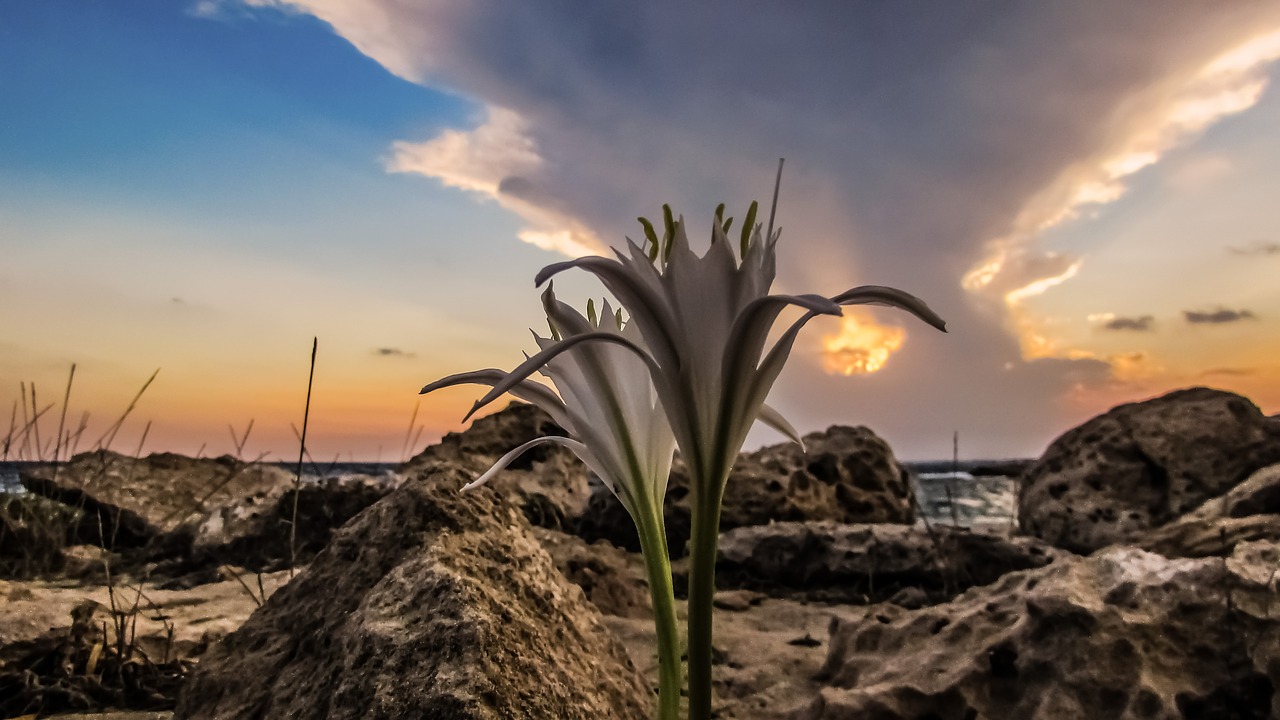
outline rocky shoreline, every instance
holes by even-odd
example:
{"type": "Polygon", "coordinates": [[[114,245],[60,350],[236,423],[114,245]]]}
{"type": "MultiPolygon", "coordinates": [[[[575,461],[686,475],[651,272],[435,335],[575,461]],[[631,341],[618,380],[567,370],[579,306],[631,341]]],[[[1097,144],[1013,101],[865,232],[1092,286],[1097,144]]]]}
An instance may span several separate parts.
{"type": "MultiPolygon", "coordinates": [[[[647,588],[626,513],[567,451],[547,445],[519,460],[482,492],[458,494],[457,487],[522,441],[556,430],[541,412],[518,403],[446,438],[400,468],[398,484],[362,477],[294,489],[287,473],[234,460],[83,455],[64,466],[23,472],[27,495],[9,497],[0,508],[0,718],[54,717],[63,712],[104,712],[112,720],[268,717],[329,718],[647,718],[656,681],[647,588]]],[[[717,718],[794,720],[1026,718],[1280,718],[1280,423],[1237,394],[1195,388],[1117,408],[1063,434],[1035,462],[994,466],[982,474],[1017,473],[1019,526],[979,532],[920,523],[907,471],[885,443],[865,428],[836,427],[806,437],[806,452],[788,443],[743,455],[729,486],[717,574],[717,718]]],[[[679,592],[688,527],[687,494],[678,462],[665,508],[679,592]]]]}

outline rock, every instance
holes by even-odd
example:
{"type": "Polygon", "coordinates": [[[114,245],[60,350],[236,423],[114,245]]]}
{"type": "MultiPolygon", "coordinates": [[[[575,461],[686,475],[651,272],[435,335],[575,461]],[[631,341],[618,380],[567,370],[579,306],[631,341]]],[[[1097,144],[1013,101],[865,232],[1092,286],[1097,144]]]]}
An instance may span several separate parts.
{"type": "Polygon", "coordinates": [[[735,590],[724,590],[716,592],[713,601],[713,608],[733,612],[746,612],[752,607],[760,604],[767,596],[762,593],[746,590],[739,589],[735,590]]]}
{"type": "Polygon", "coordinates": [[[63,553],[69,536],[80,521],[80,514],[73,509],[45,498],[29,494],[15,495],[0,494],[0,578],[33,578],[61,572],[66,565],[63,553]]]}
{"type": "Polygon", "coordinates": [[[1233,393],[1194,387],[1140,403],[1122,405],[1062,435],[1023,476],[1019,493],[1019,520],[1022,531],[1074,552],[1087,553],[1113,543],[1130,541],[1144,531],[1168,523],[1211,498],[1222,495],[1258,469],[1280,461],[1280,425],[1265,417],[1250,401],[1233,393]]]}
{"type": "Polygon", "coordinates": [[[553,530],[535,527],[532,532],[551,557],[556,566],[567,579],[580,587],[588,599],[605,615],[652,620],[652,603],[641,555],[624,551],[604,541],[588,544],[580,538],[553,530]]]}
{"type": "Polygon", "coordinates": [[[971,590],[948,604],[912,611],[886,605],[866,609],[862,620],[833,622],[828,655],[821,675],[827,685],[795,720],[1019,718],[1025,720],[1231,718],[1263,720],[1280,716],[1280,617],[1272,610],[1280,599],[1275,577],[1280,548],[1271,542],[1240,545],[1231,559],[1169,559],[1133,548],[1112,547],[1087,558],[1069,558],[1044,568],[1007,575],[994,585],[971,590]]]}
{"type": "Polygon", "coordinates": [[[183,720],[214,718],[431,718],[441,720],[508,718],[533,720],[537,718],[646,720],[652,708],[651,692],[579,588],[566,581],[530,532],[526,519],[497,492],[458,493],[470,474],[456,467],[416,475],[341,529],[308,568],[278,592],[239,629],[208,652],[184,688],[174,715],[183,720]]]}
{"type": "MultiPolygon", "coordinates": [[[[531,448],[491,481],[488,486],[509,495],[533,525],[557,530],[572,531],[586,508],[591,494],[588,470],[571,451],[559,445],[545,444],[531,448]]],[[[400,467],[399,472],[406,476],[423,469],[448,464],[466,469],[472,476],[481,474],[506,453],[524,443],[538,437],[568,435],[544,411],[529,403],[513,402],[497,413],[476,419],[465,432],[448,434],[437,444],[429,447],[400,467]]]]}
{"type": "MultiPolygon", "coordinates": [[[[775,521],[828,520],[847,523],[912,523],[915,517],[911,501],[908,470],[896,460],[887,444],[866,427],[833,426],[824,432],[805,435],[805,451],[789,442],[740,455],[728,480],[721,517],[721,530],[760,525],[775,521]]],[[[590,504],[579,525],[578,533],[589,540],[604,539],[635,552],[639,550],[638,535],[624,508],[606,488],[601,487],[592,494],[590,504]]],[[[664,507],[668,544],[673,557],[683,557],[690,534],[691,521],[689,479],[679,458],[673,468],[664,507]]]]}
{"type": "Polygon", "coordinates": [[[1212,516],[1236,518],[1265,514],[1280,514],[1280,463],[1262,468],[1255,472],[1246,480],[1218,498],[1207,502],[1203,505],[1200,512],[1212,516]]]}
{"type": "Polygon", "coordinates": [[[187,570],[215,565],[231,564],[262,572],[270,572],[288,567],[292,563],[305,564],[327,544],[333,532],[393,489],[392,485],[381,479],[367,476],[349,476],[301,485],[297,493],[296,535],[292,553],[290,546],[290,527],[294,517],[295,489],[278,487],[257,493],[232,504],[211,511],[181,530],[192,538],[190,550],[182,565],[187,570]]]}
{"type": "Polygon", "coordinates": [[[1280,465],[1271,465],[1256,472],[1248,479],[1221,496],[1207,501],[1199,507],[1174,521],[1141,534],[1134,542],[1140,547],[1170,557],[1184,557],[1229,556],[1238,543],[1262,540],[1280,541],[1280,465]]]}
{"type": "Polygon", "coordinates": [[[1006,538],[947,527],[934,527],[931,533],[923,528],[901,525],[856,525],[825,521],[805,523],[779,523],[734,529],[720,535],[717,582],[720,588],[749,588],[780,597],[862,604],[896,598],[904,602],[918,601],[920,596],[899,594],[905,589],[917,588],[933,602],[938,602],[972,586],[990,584],[1008,572],[1045,566],[1061,553],[1031,538],[1006,538]]]}
{"type": "Polygon", "coordinates": [[[142,547],[168,537],[190,518],[236,501],[248,495],[291,484],[292,475],[275,466],[242,462],[228,456],[215,459],[194,459],[170,453],[157,453],[144,458],[133,458],[106,451],[79,454],[60,467],[46,466],[24,469],[20,480],[29,491],[84,511],[88,515],[77,531],[76,542],[98,544],[109,548],[142,547]]]}

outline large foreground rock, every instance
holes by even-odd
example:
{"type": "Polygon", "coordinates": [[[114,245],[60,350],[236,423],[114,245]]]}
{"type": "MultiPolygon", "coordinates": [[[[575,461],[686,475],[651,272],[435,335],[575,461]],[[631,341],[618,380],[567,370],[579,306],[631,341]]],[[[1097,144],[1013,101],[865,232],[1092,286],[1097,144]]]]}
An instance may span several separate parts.
{"type": "Polygon", "coordinates": [[[468,473],[454,468],[415,477],[342,528],[310,566],[275,595],[238,630],[207,653],[180,696],[176,719],[291,718],[302,720],[425,718],[436,720],[646,719],[651,711],[651,692],[579,588],[565,580],[531,534],[523,516],[495,492],[457,493],[468,473]]]}
{"type": "Polygon", "coordinates": [[[30,492],[53,499],[84,512],[86,517],[75,531],[74,541],[115,548],[138,547],[150,544],[174,531],[190,519],[216,508],[237,502],[243,497],[293,483],[291,474],[276,466],[242,462],[229,456],[213,459],[195,459],[170,453],[157,453],[144,458],[134,458],[107,451],[79,454],[60,467],[46,466],[22,470],[21,481],[30,492]]]}
{"type": "Polygon", "coordinates": [[[909,612],[889,605],[868,609],[862,621],[834,623],[824,675],[829,686],[795,720],[951,720],[1011,718],[1022,720],[1181,720],[1186,718],[1256,720],[1280,717],[1280,601],[1275,570],[1280,561],[1280,547],[1272,543],[1241,544],[1230,559],[1169,559],[1132,548],[1114,547],[1083,559],[1068,559],[1042,569],[1011,574],[992,586],[972,590],[948,604],[909,612]]]}
{"type": "MultiPolygon", "coordinates": [[[[591,494],[588,470],[571,451],[559,445],[545,444],[530,449],[489,482],[490,486],[508,495],[534,525],[557,530],[572,531],[585,510],[591,494]]],[[[438,444],[430,446],[400,467],[398,471],[407,476],[422,469],[447,464],[466,469],[473,477],[483,473],[507,452],[532,439],[545,436],[564,436],[568,434],[543,411],[529,403],[513,402],[501,411],[474,420],[468,429],[459,433],[449,433],[438,444]]]]}
{"type": "MultiPolygon", "coordinates": [[[[833,426],[827,430],[804,436],[805,450],[790,441],[740,455],[728,480],[721,517],[721,530],[785,521],[826,520],[845,523],[910,523],[915,520],[908,470],[896,460],[888,444],[865,427],[833,426]]],[[[634,526],[620,502],[605,488],[599,487],[591,497],[591,504],[579,526],[579,534],[589,540],[606,539],[620,547],[638,552],[639,543],[634,526]]],[[[682,462],[677,460],[673,469],[664,506],[668,543],[674,557],[684,556],[691,526],[689,480],[682,462]]]]}
{"type": "Polygon", "coordinates": [[[1019,521],[1023,531],[1074,552],[1089,552],[1114,543],[1129,541],[1148,529],[1162,526],[1214,497],[1222,495],[1258,469],[1280,461],[1280,424],[1264,416],[1249,400],[1235,394],[1204,388],[1192,388],[1140,403],[1122,405],[1070,431],[1055,440],[1040,459],[1023,474],[1019,497],[1019,521]]]}
{"type": "Polygon", "coordinates": [[[890,599],[909,605],[945,600],[972,586],[992,583],[1006,573],[1044,566],[1063,553],[1032,538],[1008,538],[947,527],[926,528],[901,525],[865,525],[824,522],[802,523],[790,522],[734,529],[721,535],[716,579],[720,588],[749,588],[774,596],[862,604],[890,599]]]}

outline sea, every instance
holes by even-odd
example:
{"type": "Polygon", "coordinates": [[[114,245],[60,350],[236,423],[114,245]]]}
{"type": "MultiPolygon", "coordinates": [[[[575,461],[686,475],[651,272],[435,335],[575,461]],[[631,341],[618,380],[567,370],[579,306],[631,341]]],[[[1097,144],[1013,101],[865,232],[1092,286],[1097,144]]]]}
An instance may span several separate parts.
{"type": "MultiPolygon", "coordinates": [[[[970,471],[982,466],[990,467],[1002,461],[983,460],[979,461],[937,461],[904,463],[910,471],[923,522],[997,531],[1016,524],[1016,477],[973,475],[970,471]]],[[[303,466],[303,482],[316,482],[358,474],[384,478],[392,482],[396,463],[352,463],[348,462],[303,466]]],[[[20,463],[0,462],[0,494],[21,494],[25,492],[19,480],[20,463]]],[[[294,471],[295,463],[274,463],[287,470],[294,471]]]]}

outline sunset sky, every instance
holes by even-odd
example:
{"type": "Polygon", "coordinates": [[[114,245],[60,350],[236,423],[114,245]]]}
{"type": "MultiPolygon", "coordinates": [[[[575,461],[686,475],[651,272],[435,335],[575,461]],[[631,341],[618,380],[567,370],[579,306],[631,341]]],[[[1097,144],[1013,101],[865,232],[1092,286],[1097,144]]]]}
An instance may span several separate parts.
{"type": "MultiPolygon", "coordinates": [[[[857,284],[892,284],[924,298],[950,323],[946,336],[886,310],[812,322],[770,399],[804,433],[836,423],[869,425],[905,459],[949,458],[954,430],[964,457],[1035,456],[1063,430],[1114,405],[1197,384],[1245,393],[1271,415],[1280,410],[1280,2],[1239,0],[816,3],[542,2],[363,0],[9,0],[0,4],[0,408],[21,423],[35,385],[44,440],[53,436],[70,366],[76,364],[68,425],[90,413],[82,445],[92,445],[158,368],[113,449],[148,451],[223,454],[253,420],[246,456],[296,457],[312,338],[319,343],[308,443],[315,459],[401,460],[420,386],[443,375],[481,367],[514,368],[543,324],[534,273],[567,256],[605,252],[668,201],[702,238],[718,201],[740,218],[751,199],[768,200],[778,157],[787,158],[779,208],[779,291],[833,294],[857,284]]],[[[455,388],[420,400],[421,446],[457,428],[479,388],[455,388]]],[[[580,305],[604,291],[586,275],[557,279],[557,295],[580,305]]],[[[762,430],[752,444],[779,440],[762,430]]]]}

